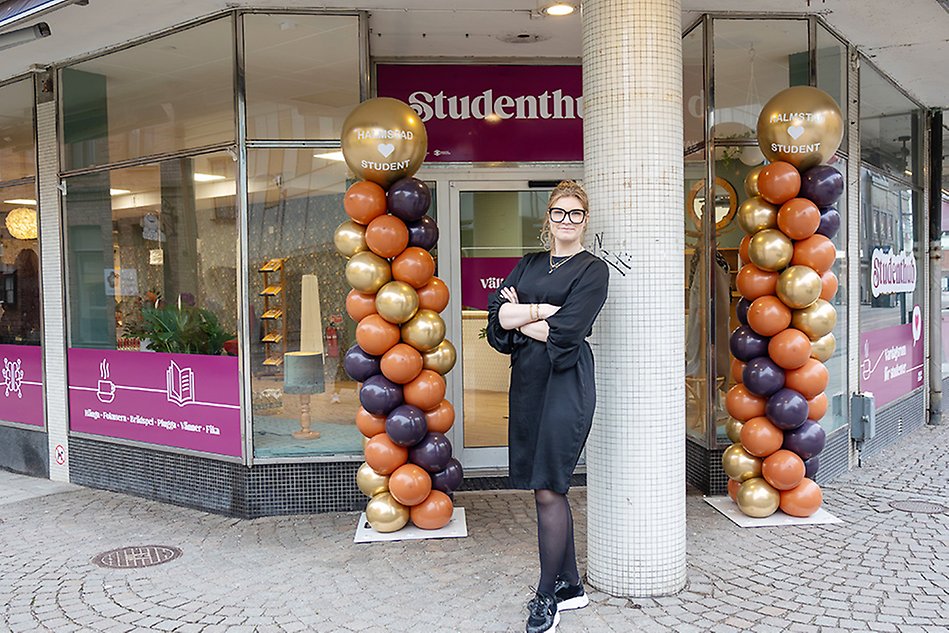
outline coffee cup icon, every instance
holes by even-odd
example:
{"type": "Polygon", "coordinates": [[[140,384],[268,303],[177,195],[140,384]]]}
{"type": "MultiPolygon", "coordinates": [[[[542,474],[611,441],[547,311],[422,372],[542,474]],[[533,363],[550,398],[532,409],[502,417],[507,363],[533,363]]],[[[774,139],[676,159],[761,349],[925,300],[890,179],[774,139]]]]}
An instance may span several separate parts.
{"type": "Polygon", "coordinates": [[[115,386],[113,382],[109,380],[99,380],[98,382],[96,395],[99,401],[103,403],[111,403],[115,397],[115,386]]]}

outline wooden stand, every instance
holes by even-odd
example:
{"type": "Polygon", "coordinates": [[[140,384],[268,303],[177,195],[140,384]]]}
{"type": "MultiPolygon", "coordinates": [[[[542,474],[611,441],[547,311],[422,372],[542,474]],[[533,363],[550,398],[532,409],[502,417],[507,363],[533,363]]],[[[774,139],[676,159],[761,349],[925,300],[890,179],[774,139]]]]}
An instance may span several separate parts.
{"type": "Polygon", "coordinates": [[[292,435],[295,439],[306,440],[318,439],[320,436],[320,432],[310,430],[311,419],[310,416],[310,394],[300,394],[300,415],[301,429],[292,433],[292,435]]]}
{"type": "Polygon", "coordinates": [[[265,359],[263,364],[269,366],[279,366],[283,364],[283,356],[287,348],[286,290],[285,285],[284,258],[277,258],[268,261],[258,269],[263,276],[264,289],[259,293],[264,299],[264,311],[261,316],[264,327],[264,332],[261,339],[265,347],[265,359]],[[275,281],[272,277],[275,273],[280,273],[275,281]]]}

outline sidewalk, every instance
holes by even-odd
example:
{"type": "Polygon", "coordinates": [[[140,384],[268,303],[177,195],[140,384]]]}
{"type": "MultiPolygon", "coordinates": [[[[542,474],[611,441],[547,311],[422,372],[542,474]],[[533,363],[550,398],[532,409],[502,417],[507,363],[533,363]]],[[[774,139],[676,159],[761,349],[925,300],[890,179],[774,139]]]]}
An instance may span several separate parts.
{"type": "MultiPolygon", "coordinates": [[[[239,520],[103,492],[0,473],[0,631],[195,631],[438,632],[523,631],[529,588],[537,579],[534,510],[529,492],[472,492],[457,494],[458,504],[466,508],[470,536],[466,539],[363,545],[352,544],[356,516],[352,513],[239,520]],[[121,546],[168,545],[182,549],[182,557],[159,566],[122,570],[98,568],[91,560],[97,554],[121,546]]],[[[910,513],[890,507],[892,501],[917,500],[949,506],[949,426],[923,428],[825,489],[825,508],[844,520],[844,524],[787,528],[740,529],[693,494],[688,497],[689,545],[689,585],[681,594],[670,598],[625,600],[594,593],[589,608],[565,613],[558,629],[562,633],[620,631],[829,631],[850,630],[943,633],[949,629],[949,513],[910,513]]],[[[585,555],[585,488],[571,491],[581,560],[585,555]]]]}

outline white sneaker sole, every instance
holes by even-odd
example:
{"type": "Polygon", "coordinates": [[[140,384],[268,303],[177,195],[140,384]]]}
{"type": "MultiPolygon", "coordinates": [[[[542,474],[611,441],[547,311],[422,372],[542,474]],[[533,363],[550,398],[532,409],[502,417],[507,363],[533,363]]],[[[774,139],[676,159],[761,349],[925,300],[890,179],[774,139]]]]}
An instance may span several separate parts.
{"type": "Polygon", "coordinates": [[[580,609],[586,607],[589,603],[589,597],[584,593],[583,595],[579,596],[557,603],[558,613],[562,611],[580,609]]]}

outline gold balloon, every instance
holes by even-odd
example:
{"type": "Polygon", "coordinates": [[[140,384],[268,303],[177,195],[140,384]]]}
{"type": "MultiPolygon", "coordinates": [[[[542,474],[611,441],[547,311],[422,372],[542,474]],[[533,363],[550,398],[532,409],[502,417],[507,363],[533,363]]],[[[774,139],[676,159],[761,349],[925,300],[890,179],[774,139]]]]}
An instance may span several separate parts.
{"type": "Polygon", "coordinates": [[[391,323],[402,324],[409,320],[416,314],[419,304],[419,298],[414,288],[408,284],[400,281],[391,281],[383,286],[376,294],[375,304],[378,314],[391,323]]]}
{"type": "Polygon", "coordinates": [[[372,497],[366,507],[366,517],[372,528],[376,531],[381,533],[396,532],[407,524],[410,514],[409,509],[394,499],[389,492],[382,492],[372,497]]]}
{"type": "Polygon", "coordinates": [[[391,269],[389,263],[384,259],[369,251],[363,251],[352,256],[346,264],[345,273],[347,282],[358,291],[371,294],[377,291],[391,280],[391,269]]]}
{"type": "Polygon", "coordinates": [[[728,439],[734,443],[740,443],[740,435],[743,424],[744,423],[732,417],[729,417],[725,425],[725,429],[728,439]]]}
{"type": "Polygon", "coordinates": [[[378,494],[388,491],[389,476],[376,473],[368,464],[364,462],[357,471],[356,478],[357,485],[362,492],[367,496],[371,498],[378,494]]]}
{"type": "Polygon", "coordinates": [[[433,350],[423,354],[423,368],[432,370],[442,375],[446,374],[452,369],[456,362],[457,356],[455,348],[449,340],[445,339],[433,350]]]}
{"type": "Polygon", "coordinates": [[[368,443],[371,438],[363,436],[362,439],[362,448],[365,449],[368,443]]]}
{"type": "Polygon", "coordinates": [[[740,226],[746,233],[753,234],[765,229],[777,228],[777,219],[778,207],[769,203],[762,198],[756,196],[745,200],[739,207],[737,213],[737,218],[740,226]]]}
{"type": "Polygon", "coordinates": [[[839,146],[843,133],[843,122],[839,106],[830,95],[817,88],[806,86],[796,86],[780,91],[766,103],[759,116],[757,124],[757,135],[760,149],[770,161],[786,161],[803,171],[828,160],[839,146]]]}
{"type": "Polygon", "coordinates": [[[723,468],[728,477],[737,481],[742,482],[755,477],[760,477],[762,465],[760,458],[755,457],[748,453],[740,443],[735,443],[725,450],[722,458],[723,468]]]}
{"type": "Polygon", "coordinates": [[[346,162],[357,177],[374,182],[385,188],[401,178],[412,176],[421,166],[427,151],[427,135],[425,127],[416,111],[400,100],[384,97],[367,100],[355,108],[347,117],[343,124],[341,137],[342,151],[346,162]]]}
{"type": "Polygon", "coordinates": [[[806,266],[796,265],[788,268],[779,275],[776,288],[776,294],[790,309],[799,310],[814,304],[819,298],[822,286],[820,277],[814,270],[806,266]]]}
{"type": "Polygon", "coordinates": [[[760,476],[744,481],[737,493],[736,498],[739,508],[745,515],[756,518],[762,518],[772,515],[780,505],[780,493],[760,476]]]}
{"type": "Polygon", "coordinates": [[[811,357],[821,362],[827,362],[832,356],[836,348],[836,339],[833,333],[831,332],[812,342],[811,357]]]}
{"type": "Polygon", "coordinates": [[[446,328],[444,322],[437,312],[430,310],[422,309],[410,320],[401,326],[401,332],[402,340],[421,352],[425,353],[434,350],[444,340],[446,328]]]}
{"type": "Polygon", "coordinates": [[[368,248],[365,236],[366,231],[366,227],[358,224],[351,220],[347,220],[339,225],[334,234],[334,243],[339,253],[346,257],[350,257],[359,252],[367,251],[368,248]]]}
{"type": "Polygon", "coordinates": [[[795,310],[792,314],[792,327],[801,330],[812,342],[812,350],[814,343],[826,335],[832,332],[836,324],[837,316],[835,308],[829,303],[822,299],[818,299],[815,303],[803,309],[795,310]]]}
{"type": "Polygon", "coordinates": [[[765,229],[754,234],[749,241],[748,253],[750,261],[761,269],[769,271],[779,271],[785,268],[790,262],[793,255],[793,242],[778,229],[765,229]]]}
{"type": "Polygon", "coordinates": [[[750,170],[744,180],[744,186],[746,193],[749,197],[755,197],[760,196],[758,188],[758,178],[761,172],[766,165],[762,164],[750,170]]]}

